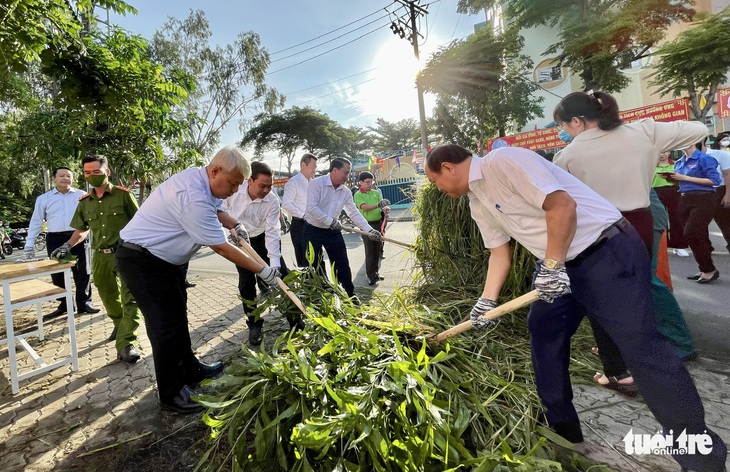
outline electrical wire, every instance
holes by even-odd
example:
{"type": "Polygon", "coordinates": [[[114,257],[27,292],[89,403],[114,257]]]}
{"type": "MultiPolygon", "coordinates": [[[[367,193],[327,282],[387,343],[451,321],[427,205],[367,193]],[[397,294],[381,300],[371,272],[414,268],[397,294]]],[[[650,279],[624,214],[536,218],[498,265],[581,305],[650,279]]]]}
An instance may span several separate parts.
{"type": "Polygon", "coordinates": [[[288,96],[307,91],[316,88],[323,86],[328,85],[353,77],[378,69],[378,66],[370,69],[360,72],[344,77],[325,83],[320,84],[313,86],[298,91],[287,93],[282,94],[288,97],[288,96]]]}
{"type": "Polygon", "coordinates": [[[309,99],[302,101],[292,105],[292,106],[296,106],[316,100],[339,93],[343,91],[351,89],[358,86],[378,79],[378,77],[374,77],[372,78],[352,85],[348,87],[343,88],[330,93],[309,99]]]}

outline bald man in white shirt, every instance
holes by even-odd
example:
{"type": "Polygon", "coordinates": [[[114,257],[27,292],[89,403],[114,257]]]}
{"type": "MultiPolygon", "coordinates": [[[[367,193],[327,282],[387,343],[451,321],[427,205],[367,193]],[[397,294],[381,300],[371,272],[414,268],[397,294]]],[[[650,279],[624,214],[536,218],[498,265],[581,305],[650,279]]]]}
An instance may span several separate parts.
{"type": "Polygon", "coordinates": [[[349,160],[342,158],[334,158],[331,163],[328,174],[314,179],[309,183],[307,195],[307,203],[303,236],[304,248],[311,244],[314,252],[314,265],[321,273],[325,273],[322,263],[322,247],[326,250],[330,261],[334,266],[335,273],[339,282],[351,298],[354,294],[354,286],[345,244],[341,233],[342,227],[337,218],[343,209],[354,223],[362,230],[368,232],[370,239],[377,241],[382,241],[382,236],[380,232],[372,228],[356,207],[351,190],[345,185],[351,169],[351,164],[349,160]]]}
{"type": "Polygon", "coordinates": [[[291,240],[294,248],[297,265],[302,268],[308,264],[305,255],[306,249],[303,244],[303,237],[304,215],[306,210],[308,185],[314,176],[316,169],[317,161],[317,157],[309,153],[305,153],[300,160],[300,172],[296,174],[285,184],[281,207],[292,217],[290,232],[291,240]]]}
{"type": "MultiPolygon", "coordinates": [[[[246,228],[251,246],[264,260],[268,260],[271,267],[277,270],[282,277],[286,275],[288,271],[281,255],[281,242],[279,222],[280,206],[277,195],[271,192],[273,181],[273,172],[269,166],[261,162],[252,162],[251,167],[251,177],[240,186],[238,191],[224,201],[223,208],[246,228]]],[[[248,317],[249,341],[254,346],[260,345],[262,340],[262,329],[264,320],[250,315],[256,308],[256,289],[257,281],[256,274],[249,269],[236,265],[239,276],[238,288],[243,301],[243,308],[248,317]]],[[[286,313],[291,329],[302,329],[304,326],[299,313],[286,313]]],[[[262,293],[268,292],[268,286],[259,279],[258,286],[262,293]]]]}

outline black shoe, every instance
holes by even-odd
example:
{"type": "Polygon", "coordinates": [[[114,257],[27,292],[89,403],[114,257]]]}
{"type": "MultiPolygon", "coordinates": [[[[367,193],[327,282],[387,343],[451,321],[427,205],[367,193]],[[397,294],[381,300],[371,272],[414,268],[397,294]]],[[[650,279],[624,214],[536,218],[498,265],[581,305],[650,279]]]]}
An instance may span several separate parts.
{"type": "Polygon", "coordinates": [[[116,327],[114,327],[112,332],[110,336],[107,339],[108,342],[115,341],[116,341],[117,333],[118,331],[116,327]]]}
{"type": "Polygon", "coordinates": [[[220,375],[223,371],[224,367],[223,363],[219,361],[209,364],[204,363],[199,361],[199,370],[203,377],[207,379],[215,378],[220,375]]]}
{"type": "Polygon", "coordinates": [[[288,322],[291,330],[295,332],[297,331],[304,330],[306,326],[306,325],[302,318],[298,317],[299,318],[288,318],[288,322]]]}
{"type": "Polygon", "coordinates": [[[691,276],[687,276],[687,279],[690,280],[697,281],[701,278],[702,274],[701,272],[691,276]]]}
{"type": "Polygon", "coordinates": [[[565,439],[573,443],[582,443],[584,440],[581,429],[580,424],[576,424],[568,422],[561,422],[554,425],[550,425],[551,429],[556,433],[565,439]]]}
{"type": "Polygon", "coordinates": [[[85,313],[92,314],[99,313],[101,310],[97,308],[90,304],[87,304],[83,305],[79,308],[78,313],[85,313]]]}
{"type": "Polygon", "coordinates": [[[186,385],[184,385],[177,395],[173,398],[167,401],[159,400],[160,409],[164,410],[171,411],[183,414],[196,413],[204,410],[204,406],[192,400],[190,397],[196,393],[186,385]]]}
{"type": "Polygon", "coordinates": [[[140,355],[136,349],[131,345],[127,345],[122,351],[118,353],[117,359],[127,363],[136,363],[140,359],[140,355]]]}
{"type": "Polygon", "coordinates": [[[58,307],[56,310],[48,314],[43,317],[45,319],[51,319],[59,317],[66,314],[68,310],[64,307],[58,307]]]}
{"type": "Polygon", "coordinates": [[[262,329],[262,324],[254,323],[249,323],[249,343],[254,346],[259,346],[261,343],[263,338],[262,329]]]}
{"type": "Polygon", "coordinates": [[[376,277],[369,277],[368,285],[372,286],[376,284],[377,283],[379,279],[376,277]]]}
{"type": "Polygon", "coordinates": [[[715,270],[712,276],[708,278],[701,277],[697,279],[697,282],[701,284],[705,284],[710,283],[718,279],[719,277],[719,271],[715,270]]]}
{"type": "Polygon", "coordinates": [[[198,285],[196,284],[198,283],[193,283],[186,279],[185,278],[184,284],[185,288],[192,288],[198,285]]]}

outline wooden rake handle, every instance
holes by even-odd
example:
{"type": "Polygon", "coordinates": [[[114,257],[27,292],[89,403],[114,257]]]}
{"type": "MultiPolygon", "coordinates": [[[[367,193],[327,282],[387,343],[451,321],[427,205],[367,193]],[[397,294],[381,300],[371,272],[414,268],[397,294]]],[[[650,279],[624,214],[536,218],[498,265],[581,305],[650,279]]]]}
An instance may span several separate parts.
{"type": "MultiPolygon", "coordinates": [[[[410,244],[406,243],[396,240],[383,236],[381,236],[382,240],[388,242],[413,250],[415,248],[410,244]]],[[[359,233],[359,234],[367,236],[369,235],[369,233],[358,228],[346,226],[347,225],[342,225],[342,229],[349,232],[359,233]]]]}
{"type": "MultiPolygon", "coordinates": [[[[237,233],[231,228],[231,233],[241,246],[242,250],[249,256],[253,258],[256,262],[268,268],[268,265],[252,247],[244,239],[238,238],[237,233]]],[[[296,295],[286,284],[280,277],[276,277],[276,281],[281,290],[286,294],[303,314],[306,314],[306,310],[300,299],[296,295]]]]}
{"type": "MultiPolygon", "coordinates": [[[[538,300],[538,293],[536,289],[521,296],[496,307],[480,317],[480,318],[489,320],[498,318],[506,314],[528,305],[538,300]]],[[[470,319],[438,334],[427,338],[427,341],[431,343],[437,343],[454,336],[462,333],[471,329],[473,325],[470,319]]]]}

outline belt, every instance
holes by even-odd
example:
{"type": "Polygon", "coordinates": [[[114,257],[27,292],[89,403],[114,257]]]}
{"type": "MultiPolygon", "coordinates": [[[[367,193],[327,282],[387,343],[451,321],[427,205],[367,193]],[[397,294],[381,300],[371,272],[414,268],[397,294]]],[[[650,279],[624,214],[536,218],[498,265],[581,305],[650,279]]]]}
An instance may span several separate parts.
{"type": "Polygon", "coordinates": [[[682,196],[688,196],[704,194],[713,194],[717,192],[714,190],[709,190],[707,191],[696,191],[680,192],[681,197],[682,196]]]}
{"type": "Polygon", "coordinates": [[[296,217],[292,216],[291,218],[292,220],[303,221],[303,218],[296,217]]]}
{"type": "Polygon", "coordinates": [[[150,253],[148,252],[150,251],[145,248],[134,243],[129,242],[121,240],[120,240],[118,244],[121,247],[139,252],[146,253],[150,253]]]}
{"type": "Polygon", "coordinates": [[[48,232],[48,234],[69,235],[70,235],[74,233],[74,231],[61,231],[59,232],[48,232]]]}
{"type": "Polygon", "coordinates": [[[614,223],[603,231],[596,240],[573,259],[570,261],[566,261],[566,266],[574,266],[579,264],[597,250],[609,240],[621,233],[627,228],[631,226],[631,225],[627,219],[622,217],[622,218],[614,223]]]}
{"type": "Polygon", "coordinates": [[[101,248],[95,249],[97,252],[105,254],[111,254],[115,252],[116,250],[115,246],[110,248],[101,248]]]}

